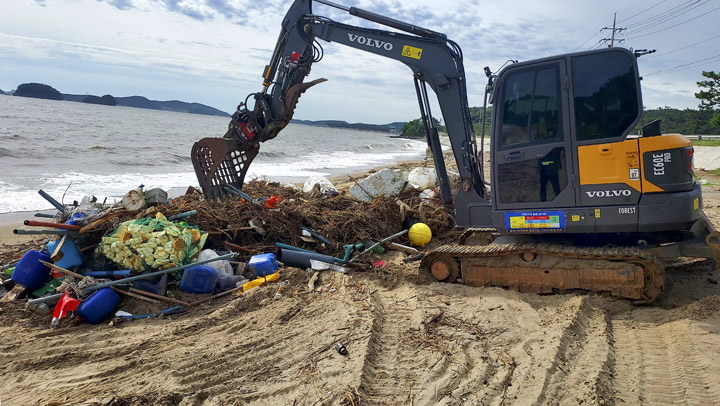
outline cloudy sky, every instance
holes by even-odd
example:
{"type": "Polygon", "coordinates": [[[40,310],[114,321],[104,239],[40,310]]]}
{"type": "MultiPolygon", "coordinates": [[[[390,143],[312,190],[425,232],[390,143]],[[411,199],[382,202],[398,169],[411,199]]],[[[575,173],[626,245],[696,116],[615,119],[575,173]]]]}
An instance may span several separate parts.
{"type": "MultiPolygon", "coordinates": [[[[270,57],[289,0],[0,0],[0,89],[7,91],[24,82],[44,82],[64,93],[124,96],[139,95],[158,100],[179,100],[202,103],[229,112],[250,93],[261,89],[261,74],[270,57]]],[[[617,13],[618,28],[627,28],[616,35],[628,49],[657,49],[657,53],[639,58],[645,107],[698,107],[694,95],[703,70],[720,70],[720,0],[587,0],[333,0],[337,3],[362,8],[444,33],[460,44],[464,52],[471,105],[482,105],[482,90],[486,80],[481,68],[487,66],[496,71],[507,59],[525,60],[607,45],[601,39],[610,38],[613,14],[617,13]]],[[[419,117],[410,70],[395,61],[337,45],[324,43],[325,59],[314,65],[309,79],[325,77],[330,80],[308,91],[301,99],[295,117],[309,120],[328,119],[375,123],[410,120],[419,117]]],[[[376,26],[316,2],[313,12],[352,25],[376,26]]]]}

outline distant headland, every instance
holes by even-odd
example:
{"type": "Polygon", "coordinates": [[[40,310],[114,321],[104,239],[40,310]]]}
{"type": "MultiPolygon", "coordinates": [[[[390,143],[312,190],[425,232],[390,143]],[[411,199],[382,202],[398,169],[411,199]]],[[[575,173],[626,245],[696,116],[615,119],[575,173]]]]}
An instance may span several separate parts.
{"type": "MultiPolygon", "coordinates": [[[[143,96],[115,97],[109,94],[104,96],[64,94],[51,86],[39,83],[25,83],[18,86],[16,90],[4,93],[0,88],[0,94],[55,100],[60,100],[112,106],[120,106],[160,110],[217,116],[228,117],[228,113],[200,103],[189,103],[175,100],[167,101],[150,100],[143,96]]],[[[345,121],[333,120],[322,120],[316,121],[292,119],[292,123],[316,126],[396,133],[402,133],[403,126],[407,123],[401,122],[382,124],[350,123],[345,121]]]]}
{"type": "Polygon", "coordinates": [[[0,94],[54,100],[61,100],[113,106],[120,106],[198,114],[216,116],[229,117],[228,113],[200,103],[189,103],[176,100],[162,101],[150,100],[142,96],[116,97],[109,95],[98,96],[94,95],[85,95],[63,94],[51,86],[45,84],[35,83],[25,83],[18,86],[16,90],[12,92],[4,92],[0,89],[0,94]]]}

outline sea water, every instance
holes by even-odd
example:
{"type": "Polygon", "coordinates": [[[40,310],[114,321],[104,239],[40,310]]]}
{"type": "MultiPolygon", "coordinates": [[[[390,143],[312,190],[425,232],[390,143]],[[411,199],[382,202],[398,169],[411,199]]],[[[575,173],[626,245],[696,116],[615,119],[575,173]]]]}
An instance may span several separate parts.
{"type": "MultiPolygon", "coordinates": [[[[226,132],[229,118],[124,107],[117,107],[0,95],[0,213],[53,208],[36,191],[42,189],[58,200],[69,203],[86,195],[93,195],[109,202],[120,198],[129,190],[143,184],[146,189],[198,186],[190,158],[193,142],[205,137],[220,137],[226,132]]],[[[250,167],[248,177],[294,183],[301,182],[313,175],[334,176],[358,172],[403,160],[412,160],[424,157],[426,146],[424,141],[397,138],[387,133],[290,124],[277,137],[262,144],[259,154],[250,167]]]]}

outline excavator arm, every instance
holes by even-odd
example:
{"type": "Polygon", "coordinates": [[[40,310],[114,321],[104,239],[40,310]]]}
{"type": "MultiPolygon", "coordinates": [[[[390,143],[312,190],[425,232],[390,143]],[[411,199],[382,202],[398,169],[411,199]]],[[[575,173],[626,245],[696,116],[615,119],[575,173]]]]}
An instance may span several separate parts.
{"type": "Polygon", "coordinates": [[[310,73],[312,64],[322,59],[322,49],[317,40],[337,43],[399,61],[409,67],[412,71],[428,143],[432,150],[443,200],[448,210],[453,208],[453,199],[448,180],[437,130],[432,119],[428,97],[427,85],[436,93],[456,160],[464,192],[470,192],[484,201],[485,195],[481,165],[478,165],[476,146],[467,99],[466,80],[460,47],[443,34],[354,7],[347,8],[324,0],[314,1],[344,10],[352,15],[403,31],[407,33],[366,28],[344,24],[312,13],[312,0],[295,0],[282,21],[281,31],[270,62],[263,71],[262,91],[249,95],[233,115],[226,134],[222,139],[206,138],[193,145],[192,158],[201,187],[209,199],[233,193],[233,189],[241,189],[247,169],[257,153],[260,143],[273,138],[289,123],[300,96],[309,88],[326,80],[321,78],[308,82],[303,82],[310,73]],[[252,97],[253,109],[248,105],[252,97]]]}

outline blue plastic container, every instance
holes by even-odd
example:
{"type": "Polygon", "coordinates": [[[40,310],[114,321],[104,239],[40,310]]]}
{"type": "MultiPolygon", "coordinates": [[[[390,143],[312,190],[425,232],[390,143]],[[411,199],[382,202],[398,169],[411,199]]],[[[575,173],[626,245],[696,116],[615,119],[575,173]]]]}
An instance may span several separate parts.
{"type": "Polygon", "coordinates": [[[98,324],[102,322],[118,304],[120,299],[115,291],[111,287],[106,287],[98,290],[82,302],[81,302],[76,311],[83,321],[92,324],[98,324]]]}
{"type": "Polygon", "coordinates": [[[199,265],[184,270],[182,278],[179,287],[186,292],[200,294],[209,293],[213,292],[218,280],[218,272],[215,268],[205,265],[199,265]]]}
{"type": "MultiPolygon", "coordinates": [[[[58,266],[67,269],[69,269],[82,265],[83,261],[80,253],[75,242],[71,238],[67,238],[60,251],[63,255],[61,259],[54,264],[58,266]]],[[[48,243],[47,248],[50,253],[54,252],[61,239],[59,238],[48,243]]]]}
{"type": "Polygon", "coordinates": [[[25,287],[30,291],[34,291],[43,287],[50,279],[50,273],[51,269],[38,261],[42,260],[51,263],[50,256],[46,253],[34,250],[28,250],[19,261],[14,270],[11,279],[15,282],[25,287]]]}
{"type": "Polygon", "coordinates": [[[270,275],[278,271],[279,267],[275,259],[275,255],[272,253],[266,253],[252,256],[249,261],[247,265],[249,269],[253,271],[257,277],[262,277],[270,275]]]}

